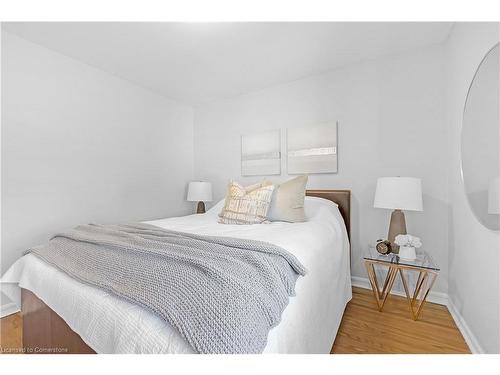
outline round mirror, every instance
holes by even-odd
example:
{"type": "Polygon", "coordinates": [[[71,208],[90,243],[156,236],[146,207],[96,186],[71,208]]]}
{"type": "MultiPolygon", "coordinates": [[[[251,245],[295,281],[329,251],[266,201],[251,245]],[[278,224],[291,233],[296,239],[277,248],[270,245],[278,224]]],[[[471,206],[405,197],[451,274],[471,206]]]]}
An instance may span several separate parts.
{"type": "Polygon", "coordinates": [[[469,89],[464,110],[461,148],[462,158],[462,173],[466,194],[471,208],[478,220],[486,227],[493,230],[500,230],[500,95],[500,44],[496,44],[486,55],[477,70],[469,89]]]}

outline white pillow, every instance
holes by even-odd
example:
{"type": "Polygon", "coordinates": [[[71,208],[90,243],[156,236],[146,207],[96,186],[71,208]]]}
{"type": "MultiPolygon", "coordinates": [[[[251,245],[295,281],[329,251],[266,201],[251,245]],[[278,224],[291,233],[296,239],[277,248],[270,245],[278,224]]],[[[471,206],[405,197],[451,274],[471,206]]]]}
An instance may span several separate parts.
{"type": "Polygon", "coordinates": [[[222,210],[224,206],[225,200],[225,198],[223,198],[209,209],[206,213],[206,215],[217,216],[222,210]]]}
{"type": "Polygon", "coordinates": [[[338,211],[338,205],[334,202],[324,198],[307,196],[305,197],[304,208],[306,217],[308,221],[317,216],[320,211],[324,209],[334,212],[338,211]]]}

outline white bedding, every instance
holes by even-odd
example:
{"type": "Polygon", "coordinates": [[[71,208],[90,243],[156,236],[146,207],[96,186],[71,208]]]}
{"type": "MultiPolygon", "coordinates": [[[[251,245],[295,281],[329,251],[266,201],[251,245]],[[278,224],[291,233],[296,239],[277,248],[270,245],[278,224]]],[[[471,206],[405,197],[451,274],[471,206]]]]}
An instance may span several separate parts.
{"type": "MultiPolygon", "coordinates": [[[[153,225],[180,231],[255,239],[269,242],[281,246],[296,256],[308,270],[307,276],[298,278],[296,286],[296,296],[292,297],[282,316],[282,322],[270,331],[264,353],[329,353],[340,323],[346,304],[352,298],[349,261],[349,244],[344,223],[337,206],[331,202],[319,198],[307,197],[305,206],[308,221],[304,223],[290,223],[278,222],[256,225],[225,225],[217,223],[217,215],[220,210],[220,203],[204,214],[149,221],[153,225]]],[[[79,282],[31,254],[22,257],[1,277],[2,289],[11,299],[19,301],[19,286],[32,291],[67,322],[70,327],[81,336],[84,341],[98,353],[190,353],[194,351],[175,329],[152,312],[92,286],[79,282]]]]}

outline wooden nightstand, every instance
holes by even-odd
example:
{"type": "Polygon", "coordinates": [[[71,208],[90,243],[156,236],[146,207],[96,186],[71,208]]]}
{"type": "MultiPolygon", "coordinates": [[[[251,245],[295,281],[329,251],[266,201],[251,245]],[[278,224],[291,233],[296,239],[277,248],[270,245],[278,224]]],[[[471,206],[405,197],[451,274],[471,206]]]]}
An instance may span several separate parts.
{"type": "Polygon", "coordinates": [[[367,270],[370,283],[372,287],[379,311],[381,312],[393,286],[398,274],[400,275],[404,288],[408,303],[411,316],[413,320],[417,320],[422,310],[428,295],[436,279],[440,269],[425,251],[417,249],[417,258],[414,260],[406,260],[402,259],[396,254],[383,255],[378,253],[374,248],[369,248],[364,257],[365,265],[367,270]],[[382,289],[379,286],[375,270],[375,265],[379,266],[383,268],[387,268],[387,274],[382,289]],[[418,276],[413,293],[410,294],[408,279],[408,272],[417,272],[418,276]]]}

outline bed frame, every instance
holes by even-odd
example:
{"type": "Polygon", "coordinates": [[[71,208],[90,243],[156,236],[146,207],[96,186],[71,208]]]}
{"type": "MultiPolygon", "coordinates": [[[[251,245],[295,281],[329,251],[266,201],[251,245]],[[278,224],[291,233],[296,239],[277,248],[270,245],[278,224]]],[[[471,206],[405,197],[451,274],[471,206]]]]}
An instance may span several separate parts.
{"type": "MultiPolygon", "coordinates": [[[[77,333],[72,330],[62,318],[34,294],[30,290],[22,289],[21,300],[22,298],[22,305],[21,312],[23,320],[23,345],[26,353],[41,354],[45,353],[58,354],[90,354],[96,352],[86,344],[77,333]]],[[[350,208],[351,194],[350,190],[307,190],[305,195],[318,197],[330,200],[336,203],[344,220],[348,235],[350,239],[350,208]]]]}

